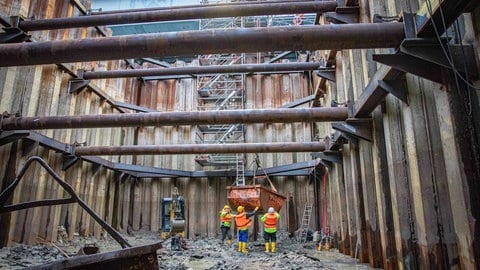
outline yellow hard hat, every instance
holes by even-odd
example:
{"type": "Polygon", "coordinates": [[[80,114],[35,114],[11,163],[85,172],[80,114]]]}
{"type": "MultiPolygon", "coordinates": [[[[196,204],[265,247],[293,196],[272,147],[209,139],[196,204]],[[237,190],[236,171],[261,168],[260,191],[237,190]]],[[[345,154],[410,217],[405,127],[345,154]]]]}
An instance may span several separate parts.
{"type": "Polygon", "coordinates": [[[243,206],[238,206],[237,208],[237,212],[243,212],[244,208],[243,206]]]}
{"type": "Polygon", "coordinates": [[[230,209],[229,205],[226,205],[222,208],[225,209],[230,209]]]}

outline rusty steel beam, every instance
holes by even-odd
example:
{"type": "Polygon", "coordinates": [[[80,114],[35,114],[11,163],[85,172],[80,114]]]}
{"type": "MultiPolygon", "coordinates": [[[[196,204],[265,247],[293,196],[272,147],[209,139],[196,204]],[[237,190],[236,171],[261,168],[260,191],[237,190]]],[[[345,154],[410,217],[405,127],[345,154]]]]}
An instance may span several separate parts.
{"type": "Polygon", "coordinates": [[[395,22],[391,23],[378,23],[362,24],[294,26],[242,29],[231,29],[175,32],[167,33],[120,36],[99,38],[14,44],[0,44],[0,66],[13,66],[105,60],[132,58],[176,56],[198,54],[256,52],[280,50],[307,50],[389,48],[398,47],[405,36],[402,23],[395,22]]]}
{"type": "Polygon", "coordinates": [[[34,31],[95,26],[126,24],[169,21],[230,17],[268,15],[290,14],[303,13],[321,13],[329,11],[335,11],[337,5],[336,1],[302,1],[304,2],[267,3],[249,4],[213,6],[208,5],[195,7],[177,8],[164,9],[140,12],[120,13],[91,16],[84,16],[20,21],[19,28],[25,31],[34,31]]]}
{"type": "Polygon", "coordinates": [[[239,2],[217,3],[210,3],[206,5],[200,4],[202,5],[185,5],[179,6],[163,7],[143,8],[123,10],[96,11],[91,11],[89,14],[95,16],[100,15],[125,13],[138,12],[143,12],[152,11],[178,9],[192,8],[211,7],[225,6],[230,7],[237,7],[240,5],[248,5],[269,4],[286,3],[297,2],[295,3],[302,2],[312,2],[318,0],[272,0],[268,1],[256,2],[247,1],[245,2],[239,2]]]}
{"type": "Polygon", "coordinates": [[[267,153],[290,152],[306,152],[325,151],[325,142],[292,142],[290,143],[243,143],[221,144],[188,144],[166,145],[139,145],[117,146],[97,146],[75,147],[74,154],[78,156],[87,156],[96,155],[100,156],[115,155],[162,155],[185,154],[227,153],[267,153]]]}
{"type": "Polygon", "coordinates": [[[320,68],[320,63],[314,63],[305,62],[301,63],[292,63],[270,64],[249,64],[227,65],[195,66],[182,67],[162,68],[137,69],[133,70],[98,71],[91,72],[85,70],[82,75],[84,80],[112,78],[135,77],[158,76],[174,75],[207,74],[230,73],[270,72],[287,71],[298,71],[315,70],[320,68]]]}
{"type": "Polygon", "coordinates": [[[63,116],[25,117],[14,117],[4,118],[1,123],[0,130],[12,130],[53,129],[80,128],[132,127],[147,126],[165,126],[188,125],[231,124],[236,124],[243,123],[247,124],[260,123],[287,123],[298,122],[343,121],[347,119],[348,113],[346,107],[339,107],[329,108],[324,107],[320,108],[275,109],[249,110],[232,110],[210,111],[176,112],[134,113],[91,115],[63,116]]]}

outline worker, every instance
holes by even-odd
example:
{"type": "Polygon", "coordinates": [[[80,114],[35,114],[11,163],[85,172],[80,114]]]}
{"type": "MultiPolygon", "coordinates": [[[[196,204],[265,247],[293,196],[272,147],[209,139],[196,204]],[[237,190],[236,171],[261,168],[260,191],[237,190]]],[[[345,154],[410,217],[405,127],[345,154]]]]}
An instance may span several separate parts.
{"type": "Polygon", "coordinates": [[[235,216],[235,220],[238,231],[238,240],[239,244],[238,247],[238,251],[243,253],[247,253],[248,229],[250,226],[252,222],[251,217],[255,214],[259,207],[258,206],[251,212],[246,213],[243,206],[238,206],[237,209],[237,213],[235,216]]]}
{"type": "Polygon", "coordinates": [[[273,207],[269,207],[268,212],[264,214],[261,218],[261,220],[264,224],[264,231],[265,247],[265,251],[268,253],[271,249],[272,254],[276,252],[276,238],[277,226],[280,216],[275,210],[273,207]]]}
{"type": "Polygon", "coordinates": [[[228,237],[227,242],[230,246],[232,243],[232,237],[230,233],[230,230],[232,218],[231,209],[229,205],[225,205],[220,213],[221,230],[222,234],[222,238],[221,240],[223,245],[224,240],[228,237]]]}

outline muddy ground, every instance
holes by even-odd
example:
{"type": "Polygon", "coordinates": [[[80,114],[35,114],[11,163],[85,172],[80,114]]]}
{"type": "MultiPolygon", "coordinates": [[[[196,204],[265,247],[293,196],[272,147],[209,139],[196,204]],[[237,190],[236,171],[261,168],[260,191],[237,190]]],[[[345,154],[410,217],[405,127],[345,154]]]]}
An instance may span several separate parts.
{"type": "MultiPolygon", "coordinates": [[[[260,235],[257,241],[248,242],[249,253],[245,254],[237,252],[237,246],[236,241],[230,246],[226,244],[222,244],[219,239],[211,238],[201,238],[184,240],[186,250],[176,251],[171,249],[171,243],[169,239],[163,241],[163,248],[158,250],[159,269],[185,270],[216,269],[262,269],[277,270],[322,269],[371,269],[367,265],[357,263],[355,259],[339,253],[334,249],[330,251],[317,251],[314,242],[298,243],[294,238],[290,238],[284,233],[279,233],[276,253],[265,253],[263,242],[260,235]]],[[[66,241],[60,237],[56,243],[45,243],[33,246],[17,245],[11,247],[0,249],[0,269],[23,269],[27,267],[76,256],[79,250],[86,245],[91,246],[98,246],[101,253],[120,249],[119,245],[109,237],[103,240],[88,239],[76,236],[72,241],[66,241]]],[[[162,241],[157,233],[141,231],[130,235],[124,235],[125,239],[134,246],[145,245],[162,241]]]]}

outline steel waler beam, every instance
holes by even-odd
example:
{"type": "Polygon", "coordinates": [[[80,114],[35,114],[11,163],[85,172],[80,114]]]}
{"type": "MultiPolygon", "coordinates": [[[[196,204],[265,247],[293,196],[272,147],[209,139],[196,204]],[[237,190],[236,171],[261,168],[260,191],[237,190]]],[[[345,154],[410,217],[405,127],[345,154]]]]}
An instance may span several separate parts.
{"type": "Polygon", "coordinates": [[[281,64],[250,64],[228,65],[195,66],[183,67],[161,68],[138,69],[132,70],[99,71],[91,72],[87,71],[83,72],[83,79],[87,80],[96,79],[114,78],[133,77],[161,76],[174,75],[206,74],[231,73],[269,72],[290,71],[297,71],[316,70],[320,68],[320,63],[283,63],[281,64]]]}
{"type": "Polygon", "coordinates": [[[176,56],[199,54],[247,52],[257,52],[279,50],[307,50],[389,48],[397,48],[405,36],[402,23],[384,23],[332,25],[292,26],[264,28],[192,31],[186,31],[171,33],[120,36],[99,38],[14,44],[6,44],[0,45],[0,66],[12,66],[106,60],[132,58],[176,56]]]}
{"type": "Polygon", "coordinates": [[[249,110],[196,111],[192,112],[182,112],[134,113],[69,116],[22,117],[16,117],[4,118],[1,124],[1,130],[16,130],[49,129],[86,128],[125,127],[152,126],[202,125],[217,124],[236,124],[243,123],[247,124],[260,123],[281,123],[327,121],[345,121],[348,115],[347,108],[343,107],[328,108],[324,107],[320,108],[275,109],[249,110]]]}
{"type": "MultiPolygon", "coordinates": [[[[90,11],[89,15],[97,16],[98,15],[115,14],[124,13],[139,12],[156,11],[160,10],[173,9],[192,8],[207,7],[203,4],[197,5],[184,5],[180,6],[162,7],[144,8],[140,8],[125,10],[119,10],[97,11],[90,11]]],[[[216,3],[208,3],[208,7],[224,6],[233,7],[237,7],[240,5],[250,5],[267,4],[271,4],[271,5],[279,3],[304,2],[312,2],[318,0],[286,0],[270,1],[266,0],[268,1],[254,2],[249,1],[245,2],[238,2],[216,3]]]]}
{"type": "Polygon", "coordinates": [[[76,28],[81,27],[127,24],[153,22],[185,20],[229,17],[250,16],[271,15],[305,13],[321,13],[335,10],[337,6],[336,1],[307,1],[305,2],[292,2],[269,4],[232,5],[216,6],[211,7],[207,5],[198,7],[175,8],[149,11],[111,14],[90,16],[83,16],[23,21],[18,25],[23,31],[34,31],[54,29],[76,28]]]}
{"type": "Polygon", "coordinates": [[[306,152],[325,151],[325,143],[321,142],[293,142],[291,143],[248,143],[216,144],[188,144],[166,145],[140,145],[118,146],[98,146],[76,147],[73,154],[80,156],[89,156],[93,155],[97,156],[114,155],[154,155],[193,154],[218,153],[263,153],[286,152],[306,152]]]}

